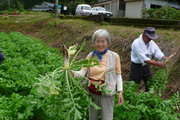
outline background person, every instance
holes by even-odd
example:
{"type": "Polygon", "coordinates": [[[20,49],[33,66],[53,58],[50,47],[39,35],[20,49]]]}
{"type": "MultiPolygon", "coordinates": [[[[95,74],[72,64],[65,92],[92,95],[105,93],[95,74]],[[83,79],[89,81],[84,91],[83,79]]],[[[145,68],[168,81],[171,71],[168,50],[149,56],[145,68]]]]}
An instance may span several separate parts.
{"type": "Polygon", "coordinates": [[[165,68],[165,63],[162,62],[162,60],[166,60],[167,59],[157,45],[153,40],[158,39],[158,37],[155,33],[155,29],[151,27],[147,27],[144,31],[143,34],[140,35],[140,37],[134,40],[131,47],[131,61],[130,76],[130,80],[134,81],[138,84],[140,84],[141,80],[143,80],[145,85],[145,90],[146,92],[149,91],[147,84],[148,78],[149,80],[152,76],[152,74],[150,70],[150,65],[154,65],[159,67],[161,68],[165,68]],[[152,60],[153,55],[154,56],[160,61],[156,61],[152,60]]]}
{"type": "Polygon", "coordinates": [[[121,68],[120,59],[118,54],[110,50],[108,50],[108,46],[110,42],[110,37],[109,33],[105,30],[104,29],[100,29],[96,31],[95,31],[92,37],[92,41],[95,47],[94,51],[89,53],[87,57],[87,59],[92,56],[93,57],[98,58],[99,60],[100,65],[95,66],[88,68],[83,68],[79,71],[74,71],[74,75],[75,77],[86,76],[84,75],[89,71],[87,75],[87,76],[91,82],[95,82],[95,81],[107,84],[106,89],[111,90],[111,92],[107,94],[102,94],[99,92],[94,91],[91,89],[89,89],[89,93],[90,92],[94,102],[97,105],[101,108],[100,110],[96,110],[91,106],[90,105],[89,114],[89,120],[99,120],[99,113],[101,116],[101,120],[113,120],[114,98],[116,91],[118,92],[118,103],[120,106],[123,102],[123,95],[122,91],[123,89],[122,85],[121,68]]]}
{"type": "Polygon", "coordinates": [[[3,54],[1,52],[0,55],[0,64],[2,64],[2,61],[5,59],[3,54]]]}

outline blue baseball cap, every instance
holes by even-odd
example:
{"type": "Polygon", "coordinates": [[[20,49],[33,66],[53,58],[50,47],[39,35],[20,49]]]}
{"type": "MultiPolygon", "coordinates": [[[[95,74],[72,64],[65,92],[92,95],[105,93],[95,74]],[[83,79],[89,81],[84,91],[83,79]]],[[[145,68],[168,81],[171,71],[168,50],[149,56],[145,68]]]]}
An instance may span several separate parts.
{"type": "Polygon", "coordinates": [[[151,27],[147,27],[144,31],[144,33],[142,34],[144,34],[150,38],[150,39],[155,40],[153,39],[158,39],[159,38],[155,33],[155,28],[151,27]]]}

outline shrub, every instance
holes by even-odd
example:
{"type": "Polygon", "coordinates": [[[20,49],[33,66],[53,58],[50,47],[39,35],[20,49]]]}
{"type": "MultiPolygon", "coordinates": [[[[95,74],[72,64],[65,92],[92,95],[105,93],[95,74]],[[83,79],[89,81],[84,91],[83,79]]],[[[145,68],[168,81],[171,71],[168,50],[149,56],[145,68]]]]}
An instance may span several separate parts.
{"type": "Polygon", "coordinates": [[[162,8],[158,8],[154,9],[153,8],[147,9],[146,8],[143,12],[143,18],[150,19],[159,19],[174,20],[180,20],[180,11],[168,6],[163,6],[162,8]]]}
{"type": "Polygon", "coordinates": [[[4,13],[3,16],[4,21],[5,20],[9,20],[9,18],[8,14],[4,13]]]}

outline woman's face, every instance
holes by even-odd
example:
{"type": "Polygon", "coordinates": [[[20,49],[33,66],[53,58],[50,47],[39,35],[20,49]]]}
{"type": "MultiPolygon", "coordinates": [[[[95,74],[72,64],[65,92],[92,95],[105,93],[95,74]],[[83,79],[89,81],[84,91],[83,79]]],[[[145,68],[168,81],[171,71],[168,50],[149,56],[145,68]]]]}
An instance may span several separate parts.
{"type": "Polygon", "coordinates": [[[106,39],[102,37],[97,37],[94,44],[97,51],[100,52],[104,52],[104,50],[108,47],[108,43],[106,39]]]}

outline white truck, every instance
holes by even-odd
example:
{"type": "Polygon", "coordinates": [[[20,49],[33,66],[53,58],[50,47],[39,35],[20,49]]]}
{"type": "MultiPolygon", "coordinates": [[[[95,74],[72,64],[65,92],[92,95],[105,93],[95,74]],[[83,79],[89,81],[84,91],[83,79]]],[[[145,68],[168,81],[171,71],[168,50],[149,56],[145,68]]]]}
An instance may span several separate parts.
{"type": "Polygon", "coordinates": [[[79,4],[76,9],[75,14],[77,16],[87,16],[92,15],[92,13],[91,6],[87,4],[79,4]]]}

